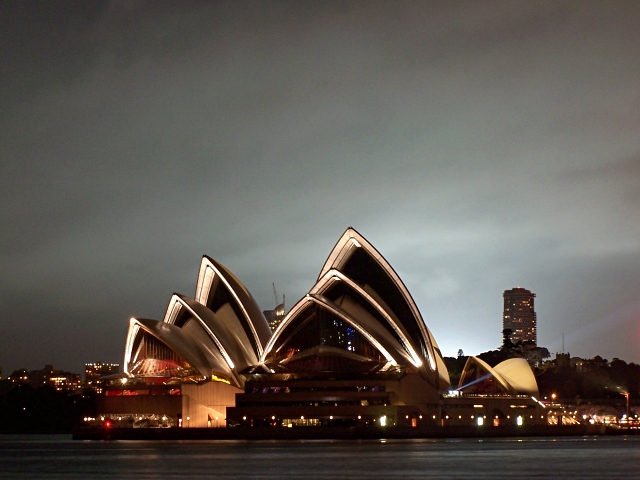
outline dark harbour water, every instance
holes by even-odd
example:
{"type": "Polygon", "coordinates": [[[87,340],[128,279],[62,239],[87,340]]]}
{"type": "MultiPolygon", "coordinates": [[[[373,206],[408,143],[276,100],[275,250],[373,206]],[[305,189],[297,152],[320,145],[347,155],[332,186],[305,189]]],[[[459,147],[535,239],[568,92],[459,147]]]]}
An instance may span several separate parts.
{"type": "Polygon", "coordinates": [[[182,441],[160,442],[128,441],[74,441],[68,436],[42,436],[0,435],[0,479],[213,479],[236,478],[259,479],[369,479],[373,478],[474,479],[640,479],[640,436],[499,439],[351,441],[182,441]]]}

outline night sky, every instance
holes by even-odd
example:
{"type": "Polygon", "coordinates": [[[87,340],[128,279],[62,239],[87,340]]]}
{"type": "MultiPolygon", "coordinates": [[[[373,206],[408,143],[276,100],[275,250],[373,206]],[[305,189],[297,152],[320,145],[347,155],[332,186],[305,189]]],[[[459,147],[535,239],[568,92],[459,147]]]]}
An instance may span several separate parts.
{"type": "Polygon", "coordinates": [[[17,368],[40,369],[46,364],[80,373],[86,361],[122,362],[129,317],[161,319],[173,291],[193,296],[202,254],[224,263],[247,287],[263,310],[275,307],[272,282],[290,307],[312,286],[329,252],[345,229],[352,225],[384,255],[406,284],[445,355],[476,354],[501,346],[502,292],[518,285],[537,293],[538,343],[553,352],[562,351],[562,333],[570,355],[640,361],[640,1],[505,1],[324,2],[128,2],[0,1],[0,365],[5,376],[17,368]]]}

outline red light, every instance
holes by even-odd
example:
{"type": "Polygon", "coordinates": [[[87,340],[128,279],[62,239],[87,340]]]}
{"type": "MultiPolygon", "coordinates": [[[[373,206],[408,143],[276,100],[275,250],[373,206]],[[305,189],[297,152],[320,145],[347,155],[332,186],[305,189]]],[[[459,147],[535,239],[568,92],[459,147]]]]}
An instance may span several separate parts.
{"type": "Polygon", "coordinates": [[[111,426],[111,421],[106,421],[104,425],[105,427],[106,428],[110,428],[111,426]]]}

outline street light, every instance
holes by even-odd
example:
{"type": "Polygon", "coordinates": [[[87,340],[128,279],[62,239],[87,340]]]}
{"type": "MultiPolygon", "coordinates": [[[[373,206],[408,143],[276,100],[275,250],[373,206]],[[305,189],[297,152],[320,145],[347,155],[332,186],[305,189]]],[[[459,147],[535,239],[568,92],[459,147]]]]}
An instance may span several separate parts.
{"type": "Polygon", "coordinates": [[[627,422],[630,416],[630,393],[628,392],[621,392],[621,396],[622,394],[626,399],[626,414],[627,422]]]}

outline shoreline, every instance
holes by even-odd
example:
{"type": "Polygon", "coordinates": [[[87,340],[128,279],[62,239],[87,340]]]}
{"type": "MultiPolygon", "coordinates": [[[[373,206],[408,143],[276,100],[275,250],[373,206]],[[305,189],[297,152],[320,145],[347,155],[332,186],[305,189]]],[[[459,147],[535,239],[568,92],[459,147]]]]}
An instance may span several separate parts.
{"type": "Polygon", "coordinates": [[[119,428],[83,427],[73,431],[72,436],[73,440],[247,440],[351,440],[388,439],[427,439],[462,438],[538,437],[617,435],[637,435],[640,430],[621,429],[603,425],[578,425],[572,426],[476,427],[305,427],[283,428],[273,427],[199,428],[119,428]]]}

